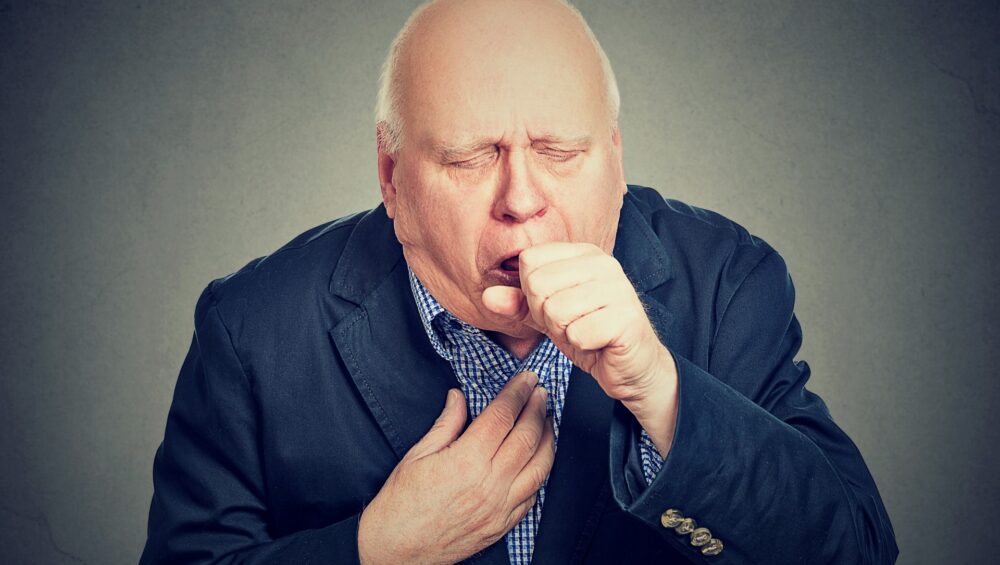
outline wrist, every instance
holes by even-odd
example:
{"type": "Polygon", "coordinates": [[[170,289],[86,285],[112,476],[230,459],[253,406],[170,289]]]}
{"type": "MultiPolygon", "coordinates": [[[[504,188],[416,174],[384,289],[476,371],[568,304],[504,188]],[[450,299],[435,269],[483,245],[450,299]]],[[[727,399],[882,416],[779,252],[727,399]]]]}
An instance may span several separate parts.
{"type": "Polygon", "coordinates": [[[378,537],[377,532],[373,532],[371,505],[370,505],[362,511],[359,521],[357,540],[358,554],[359,560],[362,565],[377,565],[398,562],[394,561],[392,557],[384,554],[387,545],[377,539],[373,539],[373,533],[378,537]]]}
{"type": "Polygon", "coordinates": [[[357,547],[359,562],[363,565],[372,565],[378,562],[370,553],[368,549],[367,536],[366,528],[365,527],[366,510],[360,514],[357,536],[357,547]]]}
{"type": "Polygon", "coordinates": [[[673,357],[667,349],[661,346],[662,350],[648,377],[649,386],[643,394],[627,400],[623,400],[622,404],[630,411],[653,442],[662,457],[666,457],[673,440],[677,409],[678,377],[673,357]]]}

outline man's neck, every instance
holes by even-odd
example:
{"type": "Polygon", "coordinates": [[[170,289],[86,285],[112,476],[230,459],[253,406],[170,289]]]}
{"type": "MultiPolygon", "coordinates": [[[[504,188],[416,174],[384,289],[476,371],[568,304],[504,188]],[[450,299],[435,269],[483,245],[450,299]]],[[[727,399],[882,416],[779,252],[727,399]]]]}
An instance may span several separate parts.
{"type": "Polygon", "coordinates": [[[534,349],[540,342],[544,336],[540,332],[531,337],[525,338],[518,338],[498,332],[488,332],[487,334],[492,340],[496,342],[513,355],[519,360],[524,360],[534,349]]]}

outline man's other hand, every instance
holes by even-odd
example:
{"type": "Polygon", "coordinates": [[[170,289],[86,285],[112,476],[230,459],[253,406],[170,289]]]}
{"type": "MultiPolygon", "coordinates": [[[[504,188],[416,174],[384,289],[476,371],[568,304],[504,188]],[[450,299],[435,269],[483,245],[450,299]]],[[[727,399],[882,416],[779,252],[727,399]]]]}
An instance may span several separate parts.
{"type": "Polygon", "coordinates": [[[401,562],[444,563],[458,562],[498,541],[521,520],[534,504],[539,489],[548,475],[554,460],[554,436],[551,419],[546,419],[545,389],[537,386],[537,376],[532,373],[521,373],[510,380],[493,402],[461,433],[468,415],[464,397],[456,388],[449,391],[445,407],[437,421],[422,439],[410,449],[390,475],[378,494],[361,514],[358,536],[359,557],[364,565],[401,562]]]}

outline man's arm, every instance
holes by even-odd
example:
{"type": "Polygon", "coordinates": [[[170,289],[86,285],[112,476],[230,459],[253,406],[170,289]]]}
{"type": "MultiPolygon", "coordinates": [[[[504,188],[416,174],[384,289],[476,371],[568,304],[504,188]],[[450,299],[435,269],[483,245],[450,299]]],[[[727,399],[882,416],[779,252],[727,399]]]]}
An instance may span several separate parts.
{"type": "Polygon", "coordinates": [[[801,343],[801,329],[793,313],[794,290],[783,261],[777,253],[770,252],[749,272],[735,291],[721,315],[707,370],[672,352],[678,375],[678,407],[671,446],[655,479],[647,486],[642,469],[639,438],[641,429],[634,415],[619,404],[612,428],[611,449],[612,486],[616,500],[625,509],[661,532],[662,538],[697,562],[709,563],[892,563],[898,553],[894,533],[874,482],[853,442],[833,422],[822,399],[803,388],[809,376],[809,366],[793,360],[801,343]],[[664,511],[676,510],[664,520],[671,524],[681,518],[692,518],[680,531],[704,526],[724,547],[717,556],[705,556],[691,543],[692,536],[661,524],[664,511]]]}
{"type": "Polygon", "coordinates": [[[253,399],[249,385],[209,287],[201,295],[196,308],[194,338],[179,375],[163,441],[157,452],[154,464],[154,493],[149,516],[147,541],[140,563],[358,563],[357,532],[360,513],[320,529],[308,530],[274,540],[268,535],[264,483],[257,448],[257,424],[253,399]]]}

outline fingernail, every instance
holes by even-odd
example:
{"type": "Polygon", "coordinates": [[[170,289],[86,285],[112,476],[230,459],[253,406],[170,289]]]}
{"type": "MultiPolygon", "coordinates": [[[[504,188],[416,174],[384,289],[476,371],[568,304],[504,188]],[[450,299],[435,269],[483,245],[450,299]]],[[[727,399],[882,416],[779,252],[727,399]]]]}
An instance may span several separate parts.
{"type": "Polygon", "coordinates": [[[530,386],[534,387],[538,382],[538,375],[531,371],[526,371],[527,375],[526,380],[530,386]]]}

